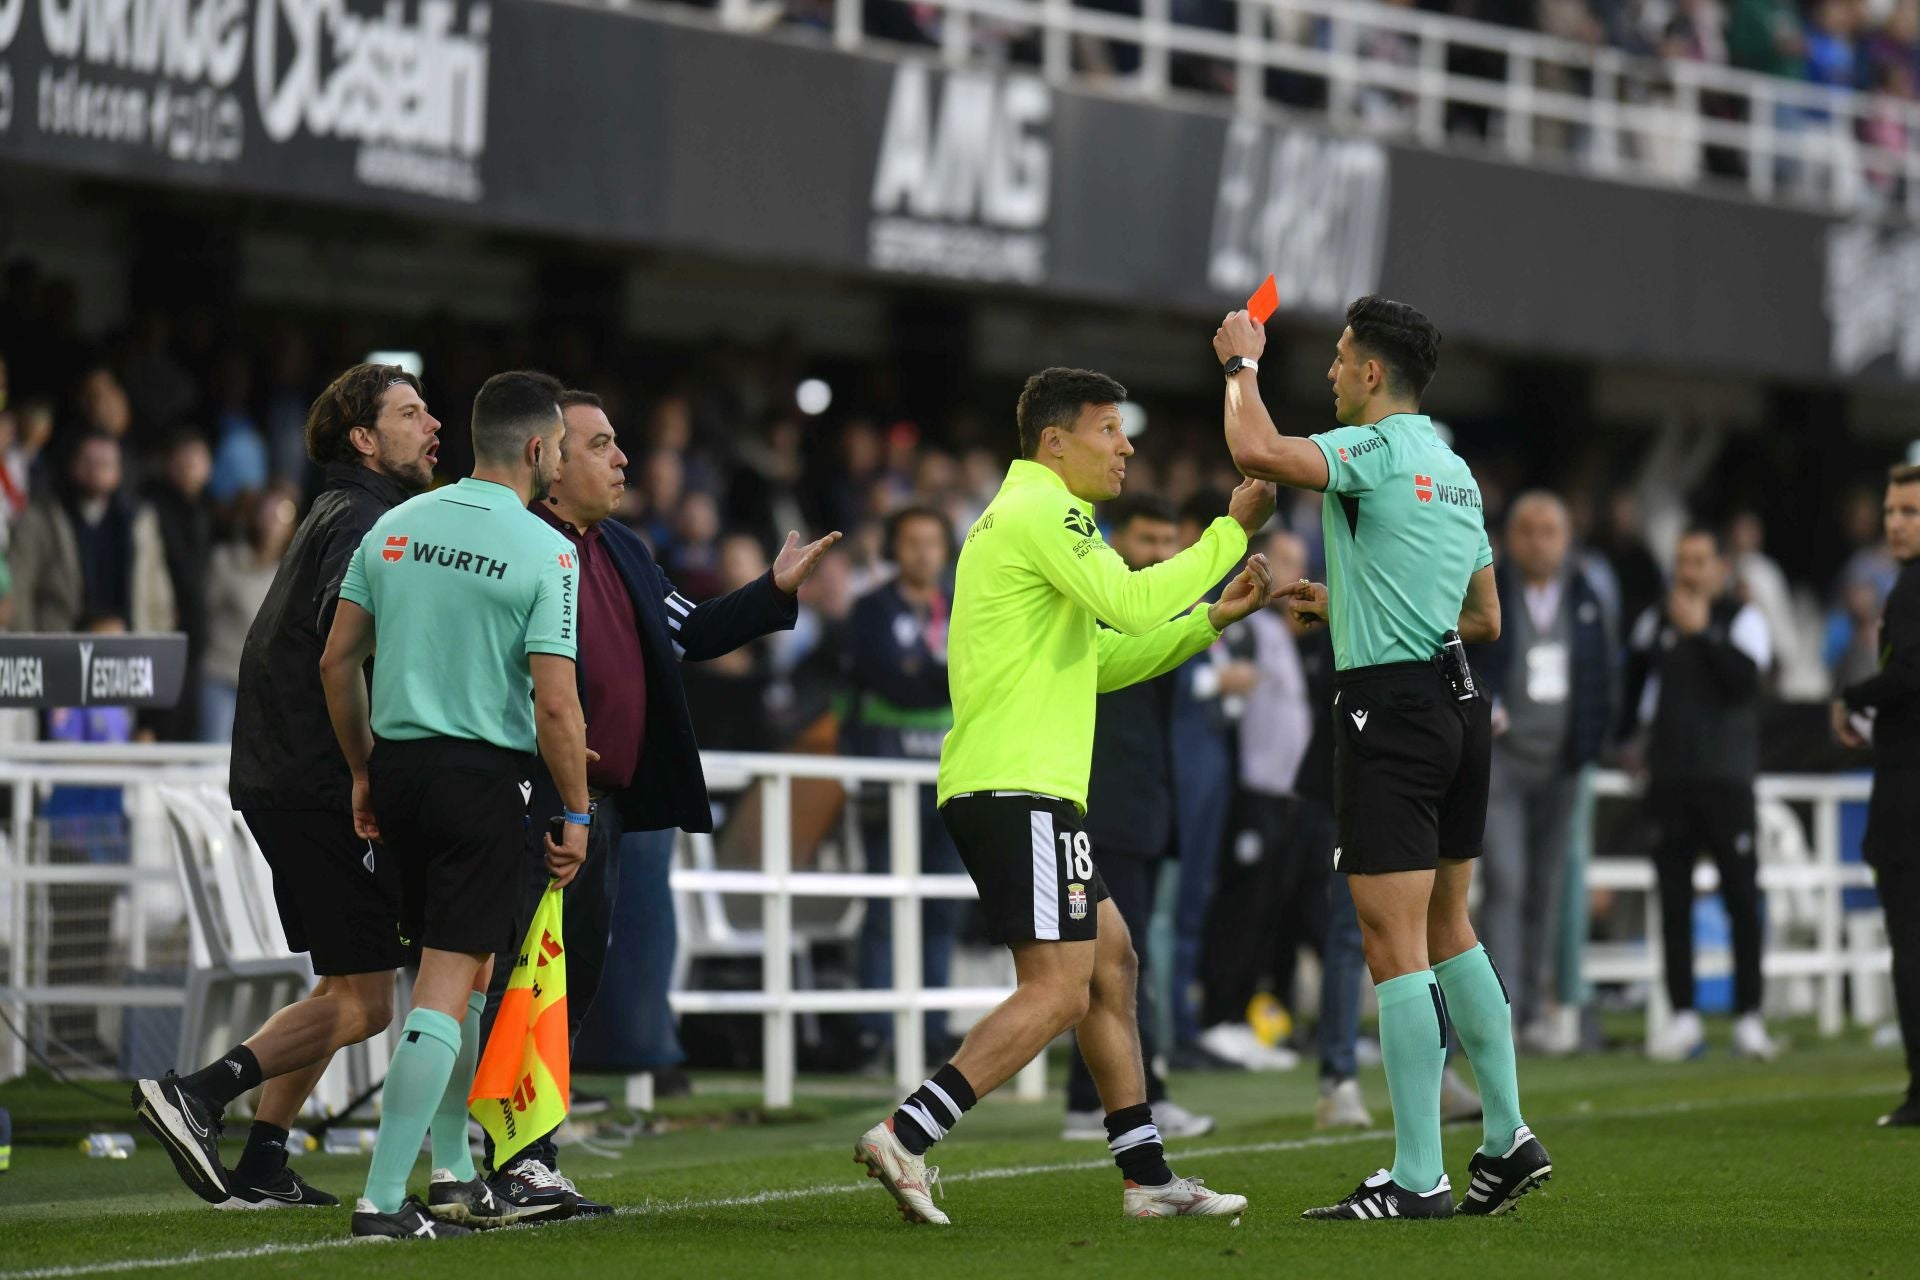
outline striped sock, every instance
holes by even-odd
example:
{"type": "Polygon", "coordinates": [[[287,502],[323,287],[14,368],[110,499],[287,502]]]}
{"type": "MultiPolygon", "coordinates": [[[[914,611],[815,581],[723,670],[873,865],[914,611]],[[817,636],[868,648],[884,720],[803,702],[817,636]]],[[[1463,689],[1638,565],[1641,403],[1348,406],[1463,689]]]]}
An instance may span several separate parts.
{"type": "Polygon", "coordinates": [[[1110,1150],[1125,1179],[1139,1186],[1163,1186],[1171,1182],[1174,1176],[1165,1159],[1164,1147],[1160,1133],[1152,1119],[1150,1104],[1143,1103],[1108,1114],[1105,1118],[1110,1150]]]}
{"type": "Polygon", "coordinates": [[[894,1135],[912,1154],[920,1155],[945,1136],[959,1120],[977,1101],[974,1090],[961,1073],[949,1063],[944,1065],[905,1101],[892,1116],[894,1135]]]}

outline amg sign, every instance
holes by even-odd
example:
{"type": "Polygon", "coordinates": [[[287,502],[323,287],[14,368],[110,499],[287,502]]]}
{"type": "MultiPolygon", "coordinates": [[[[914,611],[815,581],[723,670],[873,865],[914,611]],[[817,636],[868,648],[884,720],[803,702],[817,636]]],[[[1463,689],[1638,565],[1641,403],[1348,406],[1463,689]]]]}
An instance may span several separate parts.
{"type": "Polygon", "coordinates": [[[1042,81],[1028,77],[949,72],[936,95],[935,75],[923,62],[909,61],[896,68],[872,187],[868,263],[878,269],[978,280],[1039,284],[1046,275],[1047,224],[1051,203],[1051,92],[1042,81]]]}

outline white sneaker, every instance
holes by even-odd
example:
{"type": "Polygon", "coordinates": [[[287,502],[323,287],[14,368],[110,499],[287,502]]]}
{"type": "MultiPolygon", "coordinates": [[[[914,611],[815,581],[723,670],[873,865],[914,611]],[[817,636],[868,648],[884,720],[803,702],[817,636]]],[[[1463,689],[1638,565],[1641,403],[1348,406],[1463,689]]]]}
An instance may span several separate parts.
{"type": "Polygon", "coordinates": [[[1262,1042],[1249,1025],[1243,1022],[1217,1024],[1202,1031],[1199,1037],[1200,1044],[1214,1054],[1238,1063],[1253,1071],[1285,1071],[1294,1069],[1299,1063],[1299,1055],[1283,1046],[1269,1046],[1262,1042]]]}
{"type": "Polygon", "coordinates": [[[1315,1107],[1315,1129],[1320,1130],[1348,1128],[1365,1130],[1372,1127],[1373,1120],[1365,1104],[1356,1080],[1346,1079],[1337,1082],[1320,1094],[1315,1107]]]}
{"type": "Polygon", "coordinates": [[[1676,1062],[1699,1056],[1704,1050],[1704,1033],[1701,1021],[1696,1011],[1686,1010],[1675,1014],[1666,1029],[1648,1041],[1647,1052],[1649,1059],[1664,1062],[1676,1062]]]}
{"type": "Polygon", "coordinates": [[[1158,1187],[1140,1186],[1130,1181],[1126,1183],[1123,1201],[1123,1214],[1129,1218],[1159,1218],[1179,1216],[1237,1216],[1244,1212],[1248,1203],[1243,1195],[1215,1192],[1205,1187],[1202,1179],[1176,1178],[1171,1183],[1158,1187]]]}
{"type": "Polygon", "coordinates": [[[1736,1058],[1771,1061],[1780,1054],[1783,1045],[1770,1036],[1759,1013],[1750,1013],[1737,1018],[1733,1030],[1733,1052],[1736,1058]]]}
{"type": "MultiPolygon", "coordinates": [[[[1212,1132],[1216,1126],[1214,1117],[1192,1112],[1169,1098],[1152,1105],[1153,1121],[1164,1139],[1183,1139],[1200,1137],[1212,1132]]],[[[1104,1121],[1102,1127],[1104,1137],[1104,1121]]]]}
{"type": "Polygon", "coordinates": [[[1063,1140],[1072,1141],[1093,1140],[1106,1141],[1108,1136],[1106,1132],[1103,1113],[1099,1111],[1070,1111],[1066,1113],[1061,1136],[1063,1140]]]}
{"type": "Polygon", "coordinates": [[[1483,1105],[1477,1092],[1463,1081],[1450,1067],[1443,1071],[1441,1105],[1443,1123],[1457,1123],[1478,1120],[1483,1117],[1483,1105]]]}
{"type": "Polygon", "coordinates": [[[950,1225],[950,1219],[934,1205],[930,1192],[939,1182],[939,1168],[927,1166],[923,1157],[909,1152],[895,1137],[890,1117],[866,1132],[856,1144],[854,1159],[867,1167],[869,1177],[879,1179],[896,1201],[903,1218],[909,1223],[922,1222],[934,1225],[950,1225]]]}

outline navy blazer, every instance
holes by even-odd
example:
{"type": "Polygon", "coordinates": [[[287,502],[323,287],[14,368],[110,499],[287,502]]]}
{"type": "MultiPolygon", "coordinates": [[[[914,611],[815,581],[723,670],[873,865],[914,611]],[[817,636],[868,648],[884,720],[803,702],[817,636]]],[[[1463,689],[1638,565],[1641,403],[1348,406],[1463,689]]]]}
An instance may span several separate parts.
{"type": "MultiPolygon", "coordinates": [[[[1568,736],[1562,763],[1575,770],[1595,761],[1610,743],[1619,689],[1617,652],[1605,610],[1585,573],[1571,566],[1563,592],[1561,607],[1572,611],[1571,646],[1569,669],[1571,684],[1568,736]]],[[[1511,628],[1505,626],[1498,641],[1473,647],[1470,660],[1480,685],[1490,699],[1499,699],[1505,692],[1514,660],[1511,628]]],[[[1508,562],[1496,568],[1496,584],[1503,617],[1517,617],[1526,607],[1523,582],[1508,562]]]]}
{"type": "Polygon", "coordinates": [[[771,573],[730,594],[696,604],[681,596],[657,564],[640,536],[616,520],[602,521],[600,546],[610,555],[633,602],[647,683],[645,738],[633,781],[626,789],[602,801],[617,806],[625,831],[680,829],[691,832],[713,831],[712,812],[679,666],[681,659],[698,661],[720,656],[767,634],[794,626],[799,602],[775,587],[771,573]]]}

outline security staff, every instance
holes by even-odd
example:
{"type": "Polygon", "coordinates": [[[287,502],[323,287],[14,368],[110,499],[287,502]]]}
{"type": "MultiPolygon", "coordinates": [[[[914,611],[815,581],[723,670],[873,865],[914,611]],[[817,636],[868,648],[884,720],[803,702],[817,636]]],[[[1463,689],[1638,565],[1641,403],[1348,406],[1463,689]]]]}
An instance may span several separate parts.
{"type": "Polygon", "coordinates": [[[584,723],[575,681],[578,575],[572,544],[526,508],[546,495],[557,467],[563,430],[558,382],[540,373],[514,372],[489,378],[475,399],[471,420],[475,470],[468,480],[405,502],[378,521],[351,559],[321,667],[332,723],[353,778],[353,818],[358,835],[383,842],[401,864],[403,933],[422,948],[413,1006],[386,1077],[380,1128],[366,1189],[351,1222],[354,1236],[431,1236],[511,1222],[520,1212],[500,1202],[474,1170],[467,1141],[467,1101],[478,1056],[480,1020],[494,956],[510,944],[536,745],[565,806],[545,840],[549,871],[564,886],[584,859],[591,820],[584,723]],[[407,1176],[430,1130],[435,1172],[427,1204],[406,1194],[407,1176]],[[360,672],[378,643],[371,711],[360,672]]]}
{"type": "Polygon", "coordinates": [[[287,1163],[287,1134],[334,1053],[388,1028],[396,970],[408,957],[396,930],[400,892],[396,863],[355,833],[350,807],[351,776],[331,731],[318,666],[349,560],[378,517],[431,485],[441,425],[429,412],[417,378],[398,366],[362,363],[342,372],[313,401],[304,431],[310,459],[325,468],[326,487],[295,534],[245,640],[240,669],[229,791],[272,871],[276,908],[291,950],[308,953],[318,981],[306,996],[276,1013],[246,1041],[186,1077],[138,1081],[133,1089],[140,1119],[160,1140],[190,1188],[212,1204],[334,1206],[338,1198],[308,1185],[287,1163]],[[225,1106],[265,1082],[245,1149],[233,1171],[223,1171],[217,1142],[225,1106]]]}
{"type": "Polygon", "coordinates": [[[1497,639],[1500,614],[1479,489],[1467,465],[1442,441],[1418,406],[1437,366],[1440,333],[1424,314],[1405,304],[1367,295],[1351,304],[1327,374],[1341,428],[1307,438],[1279,436],[1254,385],[1266,333],[1245,311],[1228,314],[1213,341],[1226,375],[1225,429],[1235,462],[1246,475],[1324,492],[1322,515],[1329,583],[1295,585],[1296,611],[1330,619],[1336,664],[1334,869],[1347,875],[1379,1001],[1381,1046],[1395,1121],[1396,1159],[1340,1203],[1307,1211],[1307,1217],[1369,1221],[1450,1216],[1456,1211],[1439,1144],[1449,1009],[1483,1090],[1485,1141],[1470,1163],[1471,1183],[1460,1212],[1499,1213],[1549,1176],[1552,1164],[1520,1116],[1509,1005],[1504,986],[1468,922],[1468,888],[1484,835],[1491,743],[1489,706],[1474,688],[1458,645],[1497,639]]]}
{"type": "Polygon", "coordinates": [[[1920,854],[1914,850],[1914,832],[1920,829],[1920,466],[1900,465],[1890,472],[1884,507],[1887,543],[1902,568],[1886,603],[1880,642],[1881,672],[1844,690],[1832,709],[1835,734],[1849,747],[1865,745],[1854,717],[1870,715],[1875,773],[1864,846],[1865,859],[1874,867],[1893,953],[1893,982],[1910,1079],[1905,1099],[1877,1122],[1883,1126],[1920,1126],[1920,854]]]}

